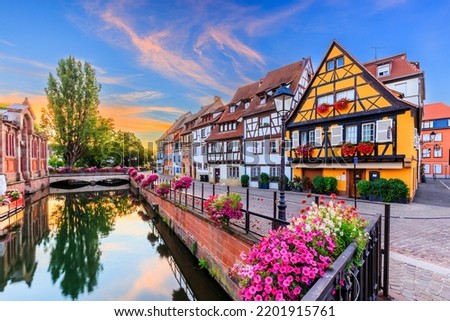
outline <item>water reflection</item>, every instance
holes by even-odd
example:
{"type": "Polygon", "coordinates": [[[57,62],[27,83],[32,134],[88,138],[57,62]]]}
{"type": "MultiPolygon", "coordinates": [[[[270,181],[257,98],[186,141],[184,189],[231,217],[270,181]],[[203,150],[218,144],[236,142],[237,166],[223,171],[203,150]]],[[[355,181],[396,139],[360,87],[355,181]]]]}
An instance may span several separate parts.
{"type": "Polygon", "coordinates": [[[55,228],[49,237],[54,239],[54,244],[50,249],[50,259],[49,270],[53,283],[59,283],[63,295],[75,300],[83,292],[91,293],[97,285],[99,271],[103,270],[100,261],[101,256],[100,239],[109,235],[114,228],[116,217],[130,214],[137,209],[131,199],[124,195],[117,195],[117,192],[103,193],[97,192],[86,194],[68,194],[58,198],[51,215],[54,220],[55,228]]]}
{"type": "Polygon", "coordinates": [[[138,201],[129,195],[127,190],[117,191],[50,195],[32,203],[28,203],[23,212],[9,219],[19,227],[0,240],[0,300],[186,300],[229,300],[230,298],[216,282],[210,278],[207,272],[198,268],[197,261],[166,224],[153,214],[138,201]]]}

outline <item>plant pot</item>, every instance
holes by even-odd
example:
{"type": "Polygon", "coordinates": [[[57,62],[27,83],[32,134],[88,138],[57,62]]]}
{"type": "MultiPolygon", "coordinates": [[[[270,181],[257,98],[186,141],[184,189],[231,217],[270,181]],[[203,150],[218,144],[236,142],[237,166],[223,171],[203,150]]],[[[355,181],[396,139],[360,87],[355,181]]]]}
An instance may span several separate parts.
{"type": "Polygon", "coordinates": [[[269,189],[269,183],[259,183],[259,188],[262,189],[269,189]]]}

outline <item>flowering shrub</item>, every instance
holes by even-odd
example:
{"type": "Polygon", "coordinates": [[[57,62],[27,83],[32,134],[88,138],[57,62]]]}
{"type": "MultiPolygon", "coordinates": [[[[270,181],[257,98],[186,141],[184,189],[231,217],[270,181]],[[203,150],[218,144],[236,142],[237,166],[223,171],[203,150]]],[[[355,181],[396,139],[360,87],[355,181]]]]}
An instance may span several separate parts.
{"type": "Polygon", "coordinates": [[[372,142],[359,142],[357,146],[357,151],[362,154],[364,155],[368,155],[372,153],[374,149],[374,143],[372,142]]]}
{"type": "Polygon", "coordinates": [[[178,189],[186,189],[190,188],[191,185],[193,180],[192,177],[188,176],[184,176],[180,178],[173,182],[172,186],[175,190],[178,189]]]}
{"type": "Polygon", "coordinates": [[[232,193],[228,196],[227,194],[217,195],[211,195],[208,199],[204,201],[204,208],[211,220],[220,225],[228,225],[230,219],[238,219],[242,218],[243,214],[241,210],[243,205],[241,201],[241,195],[236,193],[232,193]]]}
{"type": "Polygon", "coordinates": [[[140,183],[145,177],[145,175],[141,173],[142,174],[136,175],[134,177],[132,176],[135,182],[140,183]]]}
{"type": "Polygon", "coordinates": [[[168,195],[170,191],[170,184],[168,183],[161,183],[160,185],[155,188],[157,194],[161,196],[162,197],[164,197],[168,195]]]}
{"type": "Polygon", "coordinates": [[[141,183],[141,187],[146,187],[150,185],[153,186],[154,182],[158,180],[159,176],[156,174],[149,174],[141,183]]]}
{"type": "Polygon", "coordinates": [[[323,276],[326,270],[330,268],[333,262],[352,241],[356,242],[357,246],[356,258],[359,258],[366,245],[368,237],[364,230],[366,222],[359,218],[354,208],[348,206],[344,207],[343,203],[332,200],[326,205],[322,204],[318,205],[314,203],[303,210],[301,215],[293,219],[289,226],[270,231],[268,235],[262,238],[260,243],[254,245],[248,255],[242,254],[244,265],[235,265],[233,270],[240,279],[240,295],[243,300],[300,300],[311,287],[317,279],[323,276]]]}

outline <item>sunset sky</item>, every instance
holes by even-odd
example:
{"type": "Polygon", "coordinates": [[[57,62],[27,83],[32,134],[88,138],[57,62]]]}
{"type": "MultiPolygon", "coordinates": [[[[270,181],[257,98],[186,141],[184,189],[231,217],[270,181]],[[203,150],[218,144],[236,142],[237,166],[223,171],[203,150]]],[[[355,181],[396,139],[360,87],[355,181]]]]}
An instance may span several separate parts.
{"type": "Polygon", "coordinates": [[[405,52],[410,61],[419,61],[426,77],[426,103],[439,102],[450,104],[450,65],[448,61],[450,45],[450,2],[441,0],[431,2],[416,0],[335,0],[265,1],[174,0],[68,1],[51,0],[41,1],[0,1],[0,104],[21,103],[27,96],[34,111],[39,117],[41,108],[46,105],[45,89],[49,73],[55,74],[58,61],[70,55],[95,67],[98,81],[102,84],[100,110],[103,115],[114,119],[116,129],[134,132],[144,142],[156,140],[184,111],[196,112],[202,105],[211,103],[214,96],[220,96],[226,104],[237,88],[263,77],[266,72],[310,56],[316,68],[334,38],[361,62],[405,52]]]}

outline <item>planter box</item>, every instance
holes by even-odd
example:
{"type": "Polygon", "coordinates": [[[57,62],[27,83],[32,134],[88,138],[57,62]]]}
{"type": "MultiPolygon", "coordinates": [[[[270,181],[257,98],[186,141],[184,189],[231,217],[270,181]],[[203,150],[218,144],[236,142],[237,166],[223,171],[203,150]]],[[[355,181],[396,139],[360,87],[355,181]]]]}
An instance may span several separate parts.
{"type": "Polygon", "coordinates": [[[278,189],[279,187],[278,182],[270,182],[269,184],[269,188],[272,189],[278,189]]]}

